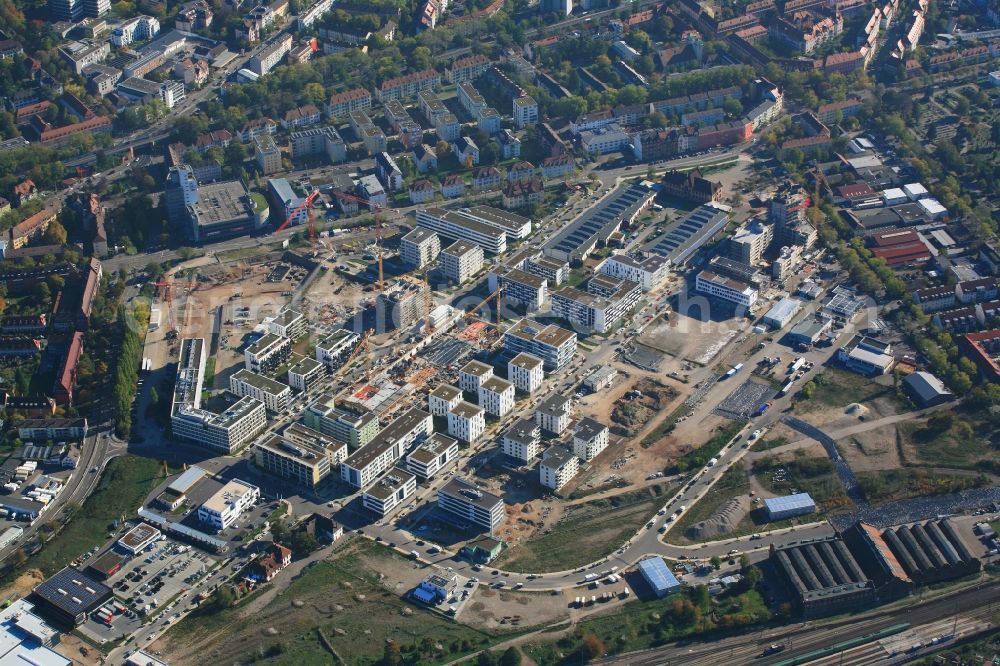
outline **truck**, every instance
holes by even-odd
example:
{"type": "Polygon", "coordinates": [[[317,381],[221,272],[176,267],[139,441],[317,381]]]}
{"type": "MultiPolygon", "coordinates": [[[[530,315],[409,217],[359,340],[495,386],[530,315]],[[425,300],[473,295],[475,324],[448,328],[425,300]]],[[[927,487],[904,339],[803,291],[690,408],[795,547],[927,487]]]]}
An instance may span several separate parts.
{"type": "Polygon", "coordinates": [[[598,579],[598,574],[596,574],[590,573],[592,574],[587,574],[584,579],[587,582],[591,582],[598,579]]]}
{"type": "Polygon", "coordinates": [[[788,370],[786,374],[793,375],[805,364],[806,360],[805,358],[800,356],[795,359],[790,365],[788,370]]]}
{"type": "Polygon", "coordinates": [[[792,388],[795,380],[790,380],[785,384],[779,392],[779,397],[783,397],[783,396],[787,395],[792,388]]]}
{"type": "Polygon", "coordinates": [[[725,378],[729,378],[733,376],[739,372],[743,367],[743,363],[739,363],[734,366],[725,374],[725,378]]]}

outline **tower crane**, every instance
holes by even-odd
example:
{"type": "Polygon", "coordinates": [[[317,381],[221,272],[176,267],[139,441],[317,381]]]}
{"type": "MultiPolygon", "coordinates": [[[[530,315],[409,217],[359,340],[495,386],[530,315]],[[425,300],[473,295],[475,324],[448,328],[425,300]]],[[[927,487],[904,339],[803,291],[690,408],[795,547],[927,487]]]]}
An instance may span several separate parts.
{"type": "Polygon", "coordinates": [[[465,314],[465,319],[475,318],[478,310],[492,301],[495,301],[495,324],[486,319],[485,323],[495,326],[499,330],[501,321],[500,306],[503,286],[499,283],[497,289],[489,295],[465,314]]]}
{"type": "Polygon", "coordinates": [[[314,190],[300,203],[276,229],[275,233],[282,231],[289,226],[292,221],[303,209],[307,209],[307,217],[310,243],[312,252],[315,252],[316,247],[315,228],[312,213],[312,205],[315,200],[320,194],[319,190],[314,190]]]}
{"type": "Polygon", "coordinates": [[[174,313],[172,305],[174,289],[187,289],[192,292],[196,290],[201,286],[196,282],[185,284],[170,281],[169,279],[164,278],[152,284],[163,291],[161,297],[167,303],[168,321],[170,329],[176,331],[177,329],[174,313]]]}
{"type": "Polygon", "coordinates": [[[378,267],[378,292],[382,293],[384,285],[383,256],[383,244],[381,218],[381,214],[382,206],[367,199],[346,193],[334,190],[333,194],[339,198],[361,204],[367,205],[372,212],[375,224],[376,246],[376,251],[378,267]]]}
{"type": "Polygon", "coordinates": [[[333,380],[337,380],[349,367],[356,357],[366,345],[367,342],[373,331],[372,329],[367,329],[362,336],[358,344],[348,357],[341,365],[333,375],[333,380]]]}

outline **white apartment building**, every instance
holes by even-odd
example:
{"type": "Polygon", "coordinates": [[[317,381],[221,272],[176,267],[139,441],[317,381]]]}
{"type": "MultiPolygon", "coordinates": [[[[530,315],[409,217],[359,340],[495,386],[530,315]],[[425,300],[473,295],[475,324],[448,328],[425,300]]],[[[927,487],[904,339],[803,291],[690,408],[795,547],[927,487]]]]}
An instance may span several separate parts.
{"type": "Polygon", "coordinates": [[[528,95],[524,95],[513,100],[512,105],[512,113],[515,125],[519,129],[538,122],[539,118],[539,108],[537,102],[528,95]]]}
{"type": "Polygon", "coordinates": [[[299,356],[297,360],[289,367],[287,372],[289,385],[292,389],[303,392],[310,390],[322,377],[326,376],[326,368],[322,363],[312,358],[299,356]]]}
{"type": "Polygon", "coordinates": [[[520,352],[508,362],[508,378],[513,384],[516,390],[529,394],[541,388],[544,380],[544,363],[541,358],[525,352],[520,352]]]}
{"type": "Polygon", "coordinates": [[[546,325],[527,318],[517,322],[504,333],[504,347],[506,351],[515,353],[526,352],[543,359],[545,371],[553,371],[563,367],[571,361],[577,350],[577,333],[552,324],[546,325]]]}
{"type": "Polygon", "coordinates": [[[235,452],[265,429],[267,422],[265,406],[262,402],[250,397],[244,397],[219,414],[201,409],[201,397],[205,368],[205,340],[201,338],[184,338],[180,343],[178,364],[171,409],[171,428],[174,436],[226,454],[235,452]]]}
{"type": "Polygon", "coordinates": [[[285,307],[276,315],[266,320],[268,332],[274,335],[282,336],[292,340],[297,340],[308,333],[308,321],[303,313],[290,307],[285,307]]]}
{"type": "Polygon", "coordinates": [[[488,287],[491,293],[501,287],[503,299],[523,307],[529,312],[537,311],[543,307],[548,297],[548,291],[546,279],[515,268],[507,269],[502,267],[491,271],[487,275],[488,287]]]}
{"type": "Polygon", "coordinates": [[[235,523],[241,515],[260,500],[260,492],[258,487],[238,479],[232,479],[198,508],[197,515],[199,522],[217,532],[223,531],[235,523]]]}
{"type": "Polygon", "coordinates": [[[509,381],[493,376],[482,382],[478,390],[478,404],[488,413],[494,416],[503,417],[514,408],[515,386],[509,381]]]}
{"type": "Polygon", "coordinates": [[[575,455],[583,461],[589,461],[596,457],[609,445],[609,430],[607,426],[589,417],[582,417],[576,425],[573,437],[573,448],[575,455]]]}
{"type": "Polygon", "coordinates": [[[700,293],[721,299],[752,310],[758,300],[758,290],[746,283],[705,270],[699,272],[696,278],[695,290],[700,293]]]}
{"type": "Polygon", "coordinates": [[[499,255],[507,250],[507,236],[505,232],[480,221],[462,211],[454,211],[437,208],[419,209],[416,215],[417,224],[433,231],[445,238],[456,241],[461,240],[466,240],[477,244],[486,252],[499,255]]]}
{"type": "Polygon", "coordinates": [[[230,391],[240,397],[249,396],[264,403],[267,410],[275,413],[280,412],[287,408],[291,394],[291,390],[289,386],[259,374],[254,373],[245,369],[241,369],[230,376],[230,391]]]}
{"type": "Polygon", "coordinates": [[[443,384],[438,386],[428,394],[429,412],[435,416],[445,416],[462,401],[462,390],[449,384],[443,384]]]}
{"type": "Polygon", "coordinates": [[[556,435],[561,435],[568,427],[571,414],[571,400],[564,396],[553,394],[548,397],[539,404],[535,412],[536,423],[544,430],[556,435]]]}
{"type": "Polygon", "coordinates": [[[417,480],[415,475],[408,471],[395,466],[392,469],[365,490],[362,496],[362,505],[381,518],[387,515],[404,502],[417,490],[417,480]]]}
{"type": "Polygon", "coordinates": [[[271,333],[267,333],[247,347],[245,351],[245,368],[251,372],[260,373],[266,373],[274,370],[287,360],[291,352],[291,339],[271,333]]]}
{"type": "Polygon", "coordinates": [[[437,499],[438,507],[459,521],[470,523],[487,531],[492,534],[502,525],[506,517],[505,506],[502,497],[481,489],[470,481],[460,478],[453,478],[438,490],[437,499]]]}
{"type": "Polygon", "coordinates": [[[346,329],[341,329],[336,331],[317,343],[315,349],[315,358],[331,370],[336,369],[353,352],[360,338],[357,334],[346,329]]]}
{"type": "Polygon", "coordinates": [[[556,316],[567,320],[576,326],[593,330],[599,333],[606,333],[637,305],[641,297],[641,288],[639,283],[626,280],[621,280],[599,273],[588,282],[587,292],[569,286],[552,293],[552,313],[556,316]]]}
{"type": "Polygon", "coordinates": [[[493,376],[493,367],[478,361],[471,361],[462,367],[459,373],[459,387],[464,391],[478,395],[479,389],[483,382],[493,376]]]}
{"type": "Polygon", "coordinates": [[[439,266],[446,279],[460,285],[475,276],[482,268],[484,261],[484,255],[483,248],[477,244],[464,240],[460,240],[441,251],[439,266]]]}
{"type": "Polygon", "coordinates": [[[417,227],[402,237],[400,244],[400,257],[406,265],[417,269],[421,269],[435,261],[441,250],[440,240],[436,233],[423,227],[417,227]]]}
{"type": "Polygon", "coordinates": [[[480,407],[467,402],[462,401],[448,413],[448,434],[462,441],[470,443],[474,442],[485,432],[485,410],[480,407]]]}
{"type": "Polygon", "coordinates": [[[250,59],[247,63],[247,69],[261,76],[267,73],[282,61],[287,53],[291,50],[292,44],[292,35],[289,33],[284,33],[268,45],[255,56],[250,59]]]}
{"type": "Polygon", "coordinates": [[[119,48],[132,44],[134,40],[149,39],[156,36],[160,31],[160,23],[155,17],[142,15],[125,21],[118,27],[113,30],[110,39],[111,43],[115,46],[119,48]]]}
{"type": "Polygon", "coordinates": [[[422,410],[411,408],[380,431],[368,444],[363,446],[340,464],[341,479],[355,488],[365,488],[399,460],[400,460],[410,446],[427,438],[433,431],[433,420],[431,414],[422,410]]]}
{"type": "Polygon", "coordinates": [[[504,454],[524,464],[530,463],[541,452],[542,448],[540,439],[541,435],[541,428],[536,422],[530,419],[517,419],[504,433],[501,440],[501,448],[504,454]]]}
{"type": "Polygon", "coordinates": [[[613,255],[603,262],[598,269],[601,273],[617,279],[639,283],[643,292],[649,292],[657,288],[666,278],[669,274],[669,261],[663,256],[655,254],[645,258],[636,258],[626,255],[613,255]]]}
{"type": "Polygon", "coordinates": [[[542,485],[557,491],[575,477],[579,470],[579,460],[575,454],[563,446],[552,446],[546,450],[539,465],[539,480],[542,485]]]}
{"type": "Polygon", "coordinates": [[[435,433],[410,452],[406,457],[406,468],[421,479],[430,479],[440,471],[451,465],[459,455],[459,447],[458,440],[441,433],[435,433]]]}
{"type": "Polygon", "coordinates": [[[261,134],[254,139],[255,151],[255,158],[259,167],[264,175],[270,175],[282,171],[283,166],[282,161],[281,152],[273,138],[270,134],[261,134]]]}

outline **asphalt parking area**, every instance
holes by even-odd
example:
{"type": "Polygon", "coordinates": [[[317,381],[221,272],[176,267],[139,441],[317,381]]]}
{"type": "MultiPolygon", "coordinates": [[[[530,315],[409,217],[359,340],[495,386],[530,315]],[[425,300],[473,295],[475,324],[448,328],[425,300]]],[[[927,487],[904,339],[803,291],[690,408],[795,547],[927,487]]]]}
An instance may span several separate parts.
{"type": "Polygon", "coordinates": [[[712,412],[717,415],[732,419],[745,419],[753,416],[760,407],[774,398],[777,392],[772,386],[760,383],[752,379],[748,379],[723,399],[712,412]]]}

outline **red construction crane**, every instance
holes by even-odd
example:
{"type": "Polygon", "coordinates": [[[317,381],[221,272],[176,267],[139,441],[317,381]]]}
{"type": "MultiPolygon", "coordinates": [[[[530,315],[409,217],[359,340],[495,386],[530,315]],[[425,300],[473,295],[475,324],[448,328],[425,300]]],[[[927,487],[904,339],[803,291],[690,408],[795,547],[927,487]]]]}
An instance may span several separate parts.
{"type": "Polygon", "coordinates": [[[304,201],[295,208],[288,216],[281,225],[278,226],[274,233],[278,233],[288,227],[293,219],[300,212],[304,209],[307,209],[307,214],[309,237],[312,251],[315,251],[315,229],[312,214],[312,205],[315,200],[320,194],[319,190],[315,190],[306,197],[304,201]]]}
{"type": "Polygon", "coordinates": [[[168,323],[171,329],[176,331],[175,319],[172,304],[173,294],[173,290],[178,288],[193,291],[197,290],[201,286],[196,282],[185,284],[173,282],[164,279],[153,283],[154,286],[162,290],[162,297],[165,301],[167,305],[168,317],[168,323]]]}
{"type": "Polygon", "coordinates": [[[335,190],[334,195],[342,199],[361,204],[367,205],[372,212],[375,224],[378,268],[378,290],[380,294],[383,290],[384,275],[383,268],[383,255],[382,244],[383,246],[381,219],[381,205],[360,197],[335,190]]]}

